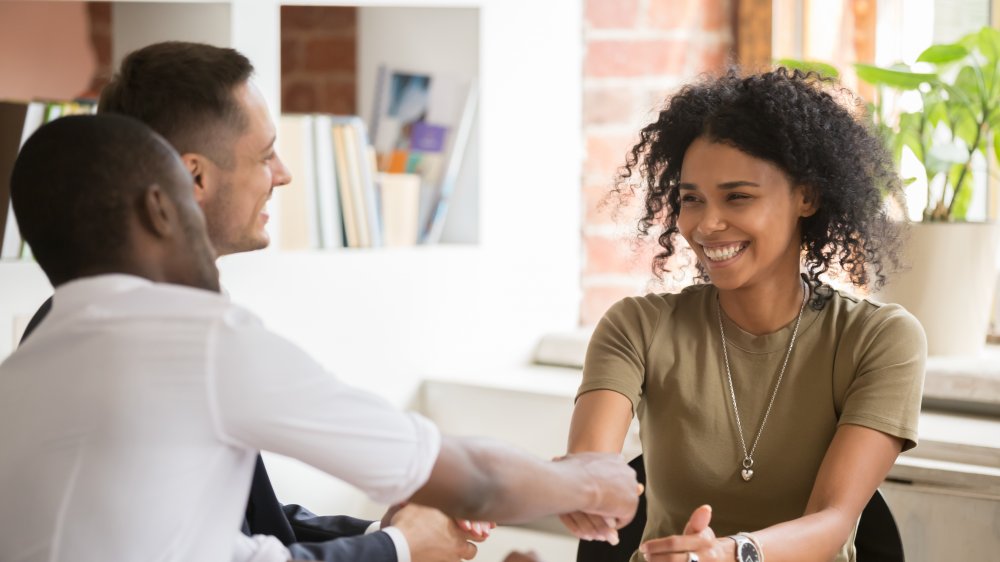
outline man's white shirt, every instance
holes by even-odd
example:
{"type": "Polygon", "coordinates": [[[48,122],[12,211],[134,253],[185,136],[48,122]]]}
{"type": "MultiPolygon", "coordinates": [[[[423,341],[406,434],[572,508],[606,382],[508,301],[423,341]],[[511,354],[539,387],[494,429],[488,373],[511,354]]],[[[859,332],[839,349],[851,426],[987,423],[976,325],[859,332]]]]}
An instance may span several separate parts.
{"type": "Polygon", "coordinates": [[[243,540],[233,540],[242,520],[257,450],[263,449],[302,460],[363,490],[376,502],[391,504],[408,498],[427,481],[441,446],[437,427],[417,414],[401,412],[381,398],[343,384],[293,344],[267,331],[256,317],[219,294],[122,275],[102,275],[61,285],[54,294],[52,312],[26,342],[0,366],[0,561],[229,561],[243,540]]]}

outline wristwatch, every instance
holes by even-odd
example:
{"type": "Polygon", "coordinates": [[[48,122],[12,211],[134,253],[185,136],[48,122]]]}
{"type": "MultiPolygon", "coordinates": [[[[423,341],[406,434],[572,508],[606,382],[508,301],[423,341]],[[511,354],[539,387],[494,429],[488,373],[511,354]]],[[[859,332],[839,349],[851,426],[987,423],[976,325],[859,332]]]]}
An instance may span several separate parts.
{"type": "Polygon", "coordinates": [[[755,538],[748,533],[739,533],[728,537],[735,541],[736,545],[736,562],[763,562],[763,555],[755,538]]]}

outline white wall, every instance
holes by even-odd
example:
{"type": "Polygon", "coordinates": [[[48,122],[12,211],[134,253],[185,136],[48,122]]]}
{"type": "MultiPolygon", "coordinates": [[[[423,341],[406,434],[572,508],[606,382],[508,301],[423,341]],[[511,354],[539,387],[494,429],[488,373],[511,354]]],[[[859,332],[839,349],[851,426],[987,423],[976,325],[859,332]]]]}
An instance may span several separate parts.
{"type": "Polygon", "coordinates": [[[117,69],[125,55],[144,46],[163,41],[174,40],[198,42],[227,47],[231,45],[230,6],[225,3],[208,3],[190,4],[150,2],[113,2],[112,7],[112,68],[117,69]]]}

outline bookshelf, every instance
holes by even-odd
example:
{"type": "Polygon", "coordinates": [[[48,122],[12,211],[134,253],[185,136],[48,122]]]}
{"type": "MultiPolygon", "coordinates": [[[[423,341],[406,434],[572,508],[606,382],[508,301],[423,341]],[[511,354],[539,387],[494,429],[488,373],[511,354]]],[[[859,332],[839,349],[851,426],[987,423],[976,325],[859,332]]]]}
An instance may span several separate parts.
{"type": "MultiPolygon", "coordinates": [[[[378,55],[365,41],[385,49],[406,36],[423,47],[406,51],[418,59],[442,59],[477,68],[479,85],[479,135],[466,157],[477,164],[470,186],[455,190],[466,200],[449,215],[466,221],[451,238],[463,243],[414,248],[285,253],[269,250],[224,258],[219,266],[232,299],[258,313],[268,325],[306,349],[345,380],[377,391],[405,406],[422,379],[445,371],[475,381],[510,366],[526,363],[542,334],[569,330],[577,326],[581,254],[579,185],[583,148],[581,118],[582,4],[577,0],[358,0],[351,2],[285,2],[298,5],[359,5],[359,33],[416,13],[438,21],[439,27],[379,33],[360,39],[359,62],[378,55]],[[476,43],[475,51],[438,54],[431,40],[437,36],[476,43]],[[475,34],[451,24],[447,17],[467,18],[474,14],[475,34]]],[[[257,68],[256,80],[277,116],[280,105],[280,0],[229,0],[218,2],[114,2],[114,65],[126,51],[164,39],[196,40],[234,47],[247,55],[257,68]]],[[[13,316],[30,314],[51,290],[34,263],[0,263],[0,358],[10,352],[13,316]]],[[[359,84],[366,84],[367,62],[359,65],[359,84]]],[[[315,509],[323,510],[324,502],[300,498],[315,509]]],[[[358,99],[365,104],[372,94],[360,90],[358,99]]],[[[351,507],[339,502],[342,513],[351,507]]]]}

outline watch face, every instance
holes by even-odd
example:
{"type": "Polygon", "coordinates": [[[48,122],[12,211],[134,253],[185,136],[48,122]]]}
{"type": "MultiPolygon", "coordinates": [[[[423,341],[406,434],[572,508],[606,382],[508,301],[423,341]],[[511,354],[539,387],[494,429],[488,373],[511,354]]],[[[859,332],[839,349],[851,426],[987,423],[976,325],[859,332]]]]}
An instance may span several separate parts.
{"type": "Polygon", "coordinates": [[[738,556],[740,562],[760,562],[759,554],[754,544],[750,542],[745,542],[740,546],[738,556]]]}

